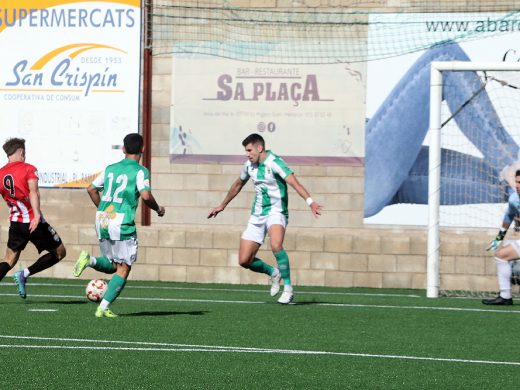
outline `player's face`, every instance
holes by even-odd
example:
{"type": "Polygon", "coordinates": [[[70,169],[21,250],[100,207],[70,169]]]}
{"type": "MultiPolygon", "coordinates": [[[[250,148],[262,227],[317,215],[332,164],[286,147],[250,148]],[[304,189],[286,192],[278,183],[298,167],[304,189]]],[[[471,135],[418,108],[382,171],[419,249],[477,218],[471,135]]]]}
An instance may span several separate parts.
{"type": "Polygon", "coordinates": [[[254,164],[255,164],[259,163],[260,157],[260,155],[263,149],[262,145],[258,144],[254,145],[255,144],[249,144],[245,146],[246,155],[249,160],[254,164]]]}
{"type": "Polygon", "coordinates": [[[520,194],[520,176],[516,176],[515,179],[515,188],[518,194],[520,194]]]}

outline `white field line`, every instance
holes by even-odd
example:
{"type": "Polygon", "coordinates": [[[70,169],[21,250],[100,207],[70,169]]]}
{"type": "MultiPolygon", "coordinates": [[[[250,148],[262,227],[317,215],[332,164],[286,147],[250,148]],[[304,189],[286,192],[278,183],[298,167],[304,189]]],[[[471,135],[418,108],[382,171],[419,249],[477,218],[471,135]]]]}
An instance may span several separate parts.
{"type": "MultiPolygon", "coordinates": [[[[257,301],[219,300],[197,299],[188,299],[166,298],[160,298],[128,297],[118,297],[117,300],[125,300],[144,301],[151,302],[149,301],[164,302],[183,302],[206,303],[221,303],[244,304],[265,304],[266,302],[257,301]]],[[[75,295],[35,294],[31,294],[27,297],[34,298],[63,298],[82,299],[86,299],[82,294],[81,296],[75,295]]],[[[18,296],[18,294],[6,294],[0,293],[0,296],[18,296]]]]}
{"type": "Polygon", "coordinates": [[[133,347],[110,346],[60,345],[46,345],[0,344],[0,348],[55,349],[98,350],[149,351],[156,352],[160,351],[165,352],[212,352],[255,353],[278,354],[311,355],[352,357],[371,358],[444,362],[478,364],[520,366],[520,362],[466,359],[396,355],[374,354],[343,352],[298,350],[257,348],[247,347],[238,347],[182,344],[120,341],[106,340],[75,339],[59,338],[51,338],[20,336],[0,335],[2,339],[42,341],[62,342],[85,343],[137,345],[133,347]]]}
{"type": "MultiPolygon", "coordinates": [[[[228,292],[241,292],[264,293],[268,290],[264,289],[243,289],[239,288],[235,289],[221,288],[207,288],[162,286],[143,286],[130,284],[130,285],[125,286],[125,289],[140,289],[163,290],[194,291],[205,291],[228,292]]],[[[397,294],[375,293],[358,293],[338,292],[316,291],[306,291],[298,290],[299,294],[333,295],[358,296],[399,297],[421,298],[421,295],[409,294],[397,294]]],[[[85,280],[85,284],[68,284],[42,283],[37,282],[35,283],[29,282],[30,286],[67,287],[74,287],[85,288],[85,285],[89,281],[85,280]]],[[[13,283],[6,283],[2,285],[16,285],[13,283]]]]}
{"type": "MultiPolygon", "coordinates": [[[[481,309],[473,308],[439,307],[431,306],[384,305],[368,304],[323,303],[317,302],[315,303],[304,303],[306,305],[341,308],[369,308],[392,309],[419,310],[446,311],[468,312],[493,313],[520,315],[520,310],[481,309]]],[[[225,300],[197,299],[180,298],[128,297],[118,297],[118,300],[141,301],[152,302],[182,302],[201,303],[234,304],[270,304],[273,302],[259,301],[225,300]]],[[[56,298],[79,299],[85,299],[84,296],[72,295],[36,294],[31,294],[29,298],[56,298]]],[[[10,294],[0,293],[0,296],[13,296],[18,297],[18,294],[10,294]]],[[[292,302],[290,306],[297,306],[298,302],[292,302]]]]}

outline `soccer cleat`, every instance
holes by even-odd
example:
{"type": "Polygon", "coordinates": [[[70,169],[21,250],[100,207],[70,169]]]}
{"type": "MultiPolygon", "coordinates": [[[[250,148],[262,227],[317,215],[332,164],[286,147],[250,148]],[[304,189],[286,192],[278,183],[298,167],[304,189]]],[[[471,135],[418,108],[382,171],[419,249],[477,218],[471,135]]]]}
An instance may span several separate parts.
{"type": "Polygon", "coordinates": [[[21,298],[24,299],[26,298],[26,290],[25,285],[27,280],[28,279],[24,277],[23,271],[17,271],[13,276],[14,282],[16,283],[18,290],[18,292],[21,298]]]}
{"type": "Polygon", "coordinates": [[[277,302],[281,304],[288,304],[291,302],[292,302],[294,296],[292,291],[283,291],[280,297],[277,302]]]}
{"type": "Polygon", "coordinates": [[[95,313],[95,317],[100,318],[105,317],[110,318],[114,318],[118,317],[117,315],[107,308],[108,309],[102,309],[99,305],[95,313]]]}
{"type": "Polygon", "coordinates": [[[79,277],[86,267],[89,266],[90,262],[90,256],[88,252],[86,251],[82,251],[79,257],[74,266],[73,275],[73,276],[78,277],[79,277]]]}
{"type": "Polygon", "coordinates": [[[482,300],[482,303],[488,305],[513,305],[513,301],[512,298],[507,299],[503,298],[500,295],[495,298],[491,299],[486,299],[482,300]]]}
{"type": "Polygon", "coordinates": [[[271,276],[271,284],[270,295],[274,297],[278,294],[280,290],[280,286],[281,274],[278,269],[275,269],[275,270],[271,276]]]}

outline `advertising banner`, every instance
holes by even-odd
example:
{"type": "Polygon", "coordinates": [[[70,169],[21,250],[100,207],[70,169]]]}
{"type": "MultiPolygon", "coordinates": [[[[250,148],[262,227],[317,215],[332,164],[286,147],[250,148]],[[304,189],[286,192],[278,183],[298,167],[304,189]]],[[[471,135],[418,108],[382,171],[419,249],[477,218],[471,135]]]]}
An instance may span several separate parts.
{"type": "Polygon", "coordinates": [[[95,1],[75,0],[6,0],[0,6],[0,48],[3,54],[0,64],[0,140],[3,144],[7,138],[17,137],[26,139],[27,161],[38,168],[40,187],[85,187],[98,172],[108,164],[122,158],[120,147],[125,134],[138,131],[139,113],[141,9],[139,0],[101,0],[95,1]]]}
{"type": "MultiPolygon", "coordinates": [[[[400,44],[394,37],[399,36],[424,42],[424,50],[369,62],[367,80],[367,114],[365,168],[365,222],[378,224],[423,225],[428,221],[428,179],[430,70],[432,61],[518,62],[520,55],[518,20],[511,20],[512,14],[466,13],[462,14],[370,14],[370,25],[392,24],[396,29],[383,47],[396,47],[400,44]]],[[[518,113],[520,79],[518,74],[503,72],[498,76],[490,72],[444,72],[442,118],[444,123],[441,150],[441,225],[468,227],[495,227],[500,224],[507,196],[513,189],[511,173],[519,161],[520,134],[518,130],[518,113]]],[[[371,47],[369,33],[369,50],[380,50],[382,36],[377,37],[378,47],[371,47]]]]}
{"type": "Polygon", "coordinates": [[[291,65],[272,65],[198,56],[194,58],[175,56],[173,62],[170,153],[173,161],[180,162],[239,162],[244,159],[241,141],[250,133],[259,133],[265,138],[267,147],[290,162],[319,164],[362,165],[364,154],[364,113],[365,64],[291,65]]]}

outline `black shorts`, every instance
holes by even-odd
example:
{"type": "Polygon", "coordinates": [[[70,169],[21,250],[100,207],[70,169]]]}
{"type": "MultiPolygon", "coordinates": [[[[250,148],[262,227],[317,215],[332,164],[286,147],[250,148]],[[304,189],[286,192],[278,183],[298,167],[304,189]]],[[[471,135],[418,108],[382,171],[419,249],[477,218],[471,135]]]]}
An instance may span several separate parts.
{"type": "Polygon", "coordinates": [[[29,233],[29,223],[23,223],[10,221],[9,235],[7,247],[16,252],[24,250],[28,242],[32,242],[40,253],[45,250],[47,251],[51,251],[57,248],[62,242],[62,241],[57,232],[46,222],[40,222],[35,230],[31,233],[29,233]]]}

